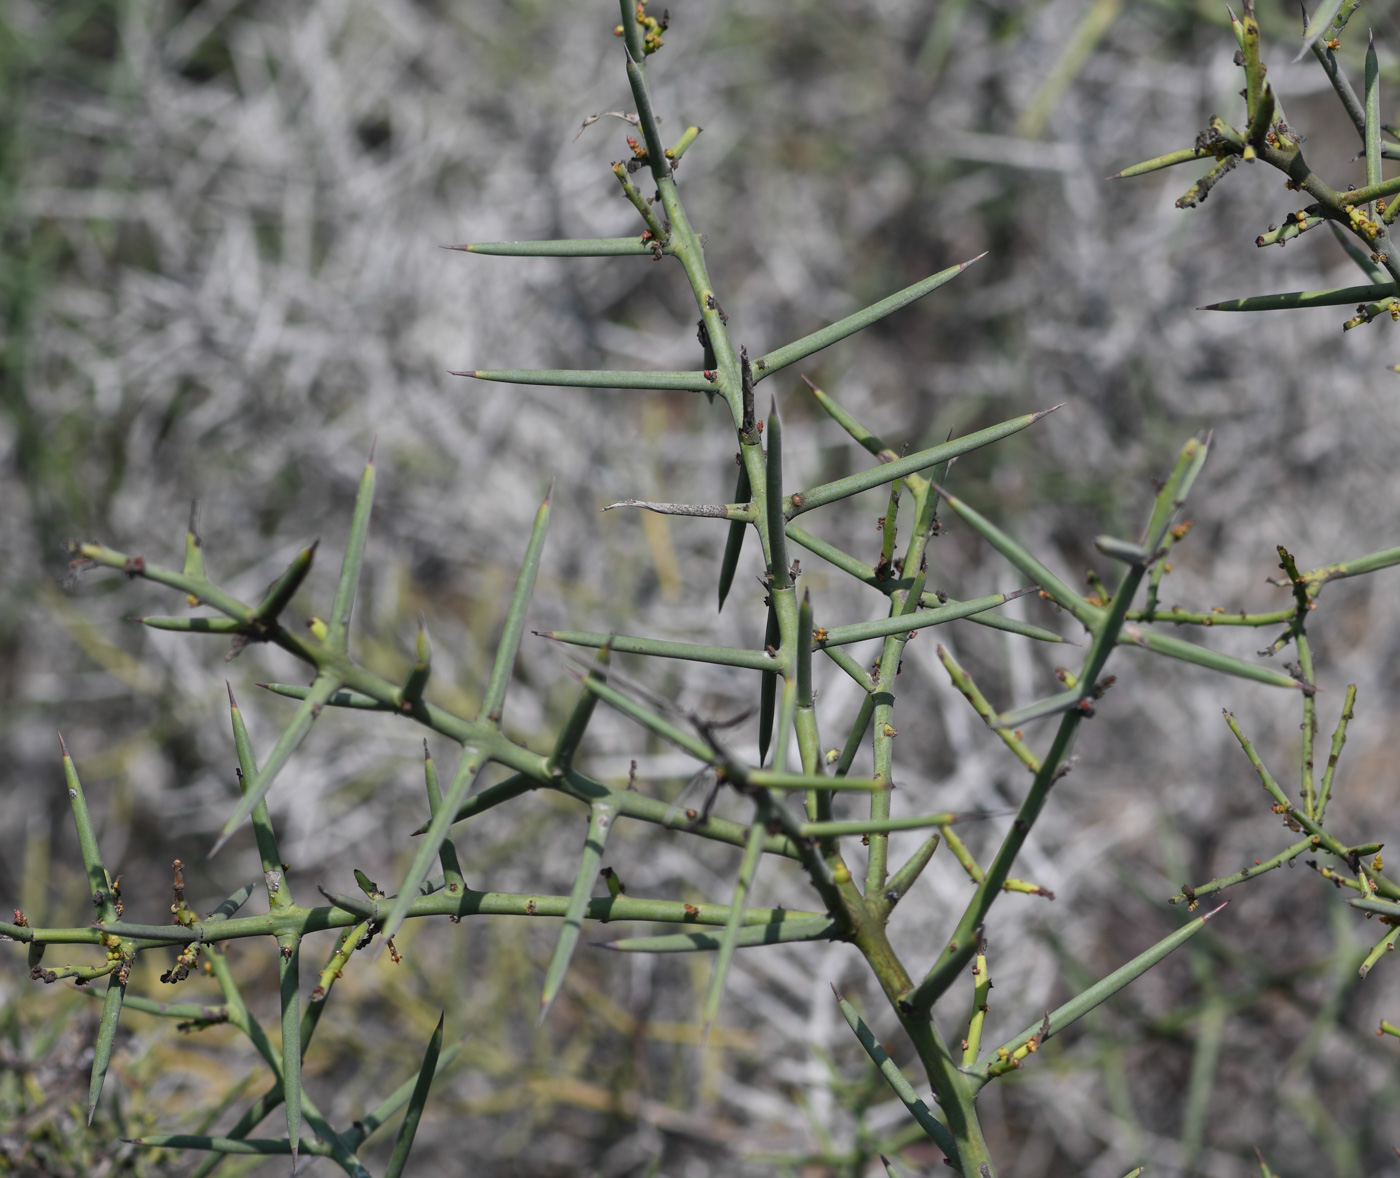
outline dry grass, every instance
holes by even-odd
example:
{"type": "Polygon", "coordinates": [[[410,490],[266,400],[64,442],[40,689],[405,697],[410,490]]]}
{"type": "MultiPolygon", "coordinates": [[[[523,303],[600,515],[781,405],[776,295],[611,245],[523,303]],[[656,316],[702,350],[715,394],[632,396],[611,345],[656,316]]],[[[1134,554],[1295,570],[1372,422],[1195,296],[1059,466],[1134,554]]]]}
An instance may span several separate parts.
{"type": "MultiPolygon", "coordinates": [[[[6,256],[0,530],[1,755],[0,893],[42,908],[21,848],[65,843],[55,727],[77,754],[131,908],[160,919],[170,858],[198,859],[231,805],[233,760],[218,677],[228,672],[264,748],[283,709],[251,685],[289,669],[256,649],[224,669],[216,651],[118,625],[120,616],[169,608],[145,588],[96,580],[62,593],[60,541],[73,532],[169,558],[197,496],[212,571],[252,594],[313,534],[335,555],[362,460],[377,435],[382,487],[360,620],[370,666],[406,668],[418,610],[435,636],[435,689],[469,704],[480,684],[531,513],[550,477],[558,480],[556,520],[532,624],[760,642],[763,611],[749,577],[715,619],[713,568],[724,537],[710,521],[644,521],[597,507],[622,496],[714,502],[730,493],[732,439],[699,397],[476,385],[444,374],[481,365],[686,367],[696,352],[679,275],[640,259],[514,262],[442,253],[442,242],[630,232],[609,170],[625,128],[606,118],[572,139],[584,116],[626,104],[608,13],[583,5],[129,0],[86,7],[13,0],[4,11],[12,118],[0,158],[6,256]]],[[[1314,566],[1386,545],[1400,483],[1396,343],[1379,324],[1341,339],[1333,312],[1267,316],[1252,326],[1190,310],[1217,297],[1354,282],[1330,238],[1255,255],[1252,237],[1292,208],[1274,179],[1244,168],[1197,212],[1169,207],[1189,177],[1102,183],[1120,165],[1185,144],[1236,85],[1228,31],[1171,3],[1127,5],[1046,116],[1041,137],[1019,134],[1086,3],[725,3],[681,6],[654,78],[668,124],[705,126],[680,175],[740,339],[761,350],[956,260],[991,251],[956,284],[809,368],[895,447],[1064,401],[1036,432],[955,469],[955,482],[1070,575],[1097,564],[1092,535],[1128,531],[1186,434],[1209,424],[1216,442],[1164,600],[1203,607],[1277,606],[1275,543],[1314,566]]],[[[843,946],[742,954],[731,984],[725,1045],[705,1058],[684,1042],[698,1002],[689,962],[587,956],[547,1027],[532,1028],[548,929],[482,922],[416,931],[404,967],[362,965],[350,988],[370,1031],[328,1018],[308,1087],[335,1116],[350,1118],[408,1072],[439,1006],[473,1040],[425,1119],[416,1172],[597,1175],[774,1173],[753,1154],[840,1155],[857,1141],[855,1116],[829,1082],[865,1066],[829,999],[828,981],[859,987],[843,946]]],[[[1247,888],[1211,931],[985,1103],[1009,1174],[1120,1176],[1142,1153],[1154,1174],[1246,1175],[1257,1143],[1281,1173],[1376,1174],[1399,1136],[1392,1050],[1369,1032],[1400,1000],[1386,962],[1364,983],[1328,964],[1369,936],[1301,866],[1247,888]],[[1168,1012],[1234,994],[1199,1154],[1181,1140],[1199,1021],[1168,1012]]],[[[1058,899],[1011,898],[997,908],[992,937],[996,1027],[1010,1031],[1173,927],[1164,897],[1284,845],[1218,710],[1239,712],[1281,776],[1297,757],[1296,710],[1266,688],[1142,663],[1125,653],[1114,689],[1030,846],[1024,871],[1058,899]]],[[[422,811],[416,738],[392,725],[324,724],[272,797],[295,879],[345,887],[350,864],[393,880],[422,811]]],[[[1386,740],[1396,701],[1400,613],[1384,579],[1329,588],[1314,622],[1325,727],[1350,681],[1361,693],[1336,804],[1368,834],[1393,822],[1396,782],[1386,740]]],[[[910,646],[899,780],[922,809],[1003,804],[1023,789],[1018,769],[945,684],[929,639],[910,646]]],[[[525,820],[494,811],[459,839],[471,880],[565,891],[581,815],[535,798],[525,820]]],[[[613,850],[624,879],[657,894],[722,896],[734,857],[629,833],[613,850]]],[[[964,627],[943,636],[1001,701],[1024,703],[1050,685],[1055,656],[964,627]]],[[[795,480],[829,478],[861,463],[792,378],[777,380],[795,480]]],[[[624,723],[604,717],[586,750],[594,773],[670,792],[686,770],[624,723]]],[[[1318,157],[1353,150],[1311,71],[1276,50],[1271,76],[1318,157]]],[[[568,705],[560,653],[538,642],[522,658],[512,722],[532,734],[568,705]]],[[[904,916],[911,956],[941,935],[966,896],[966,879],[939,855],[904,916]]],[[[955,593],[1011,584],[975,538],[957,529],[937,542],[934,578],[955,593]]],[[[653,685],[718,713],[750,685],[704,668],[653,685]]],[[[255,871],[250,839],[195,876],[209,905],[255,871]]],[[[882,502],[820,526],[874,559],[882,502]]],[[[809,575],[827,615],[859,620],[875,608],[809,575]]],[[[207,1100],[208,1089],[171,1072],[163,1083],[172,1113],[207,1100]]],[[[880,1140],[899,1120],[874,1087],[865,1130],[880,1140]]],[[[57,871],[47,907],[72,913],[78,883],[57,871]]],[[[1250,654],[1258,636],[1214,631],[1219,648],[1250,654]]],[[[26,985],[12,959],[0,979],[6,1003],[26,985]]],[[[801,902],[795,874],[765,900],[801,902]]],[[[1270,9],[1265,40],[1295,33],[1270,9]]],[[[833,677],[822,706],[850,704],[833,677]]],[[[846,1172],[794,1159],[787,1172],[846,1172]]],[[[329,559],[310,590],[329,594],[329,559]]]]}

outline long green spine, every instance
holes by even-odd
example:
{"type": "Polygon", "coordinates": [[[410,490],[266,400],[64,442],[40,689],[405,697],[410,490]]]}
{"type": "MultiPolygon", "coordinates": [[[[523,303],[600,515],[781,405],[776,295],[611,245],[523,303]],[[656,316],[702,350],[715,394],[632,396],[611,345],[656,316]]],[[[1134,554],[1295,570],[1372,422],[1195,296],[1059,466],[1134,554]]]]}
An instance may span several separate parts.
{"type": "MultiPolygon", "coordinates": [[[[724,553],[721,563],[718,591],[719,606],[721,610],[732,586],[747,530],[743,522],[735,521],[729,526],[724,553]]],[[[746,503],[751,495],[748,471],[741,461],[733,500],[738,503],[746,503]]]]}
{"type": "Polygon", "coordinates": [[[788,498],[785,511],[788,518],[943,463],[1006,438],[1034,424],[1052,410],[1045,410],[1018,417],[969,435],[957,438],[900,459],[890,461],[866,471],[798,492],[788,498]]]}
{"type": "Polygon", "coordinates": [[[347,647],[351,613],[359,583],[377,478],[372,453],[362,476],[358,491],[347,544],[330,619],[328,643],[333,649],[344,651],[347,647]]]}
{"type": "Polygon", "coordinates": [[[452,375],[469,377],[486,381],[565,387],[634,389],[666,391],[671,390],[705,392],[714,392],[714,383],[701,372],[656,371],[522,370],[474,370],[453,372],[452,375]]]}
{"type": "Polygon", "coordinates": [[[327,702],[341,684],[333,677],[325,674],[320,674],[255,778],[245,784],[243,796],[235,810],[223,827],[219,838],[210,854],[215,854],[237,828],[265,798],[279,773],[305,738],[327,702]]]}
{"type": "Polygon", "coordinates": [[[756,819],[751,828],[730,905],[730,914],[720,940],[708,990],[705,997],[701,1013],[703,1027],[702,1038],[707,1039],[721,1002],[725,983],[742,924],[745,902],[761,855],[764,830],[763,823],[756,819]]]}
{"type": "Polygon", "coordinates": [[[541,998],[539,1020],[543,1020],[561,988],[580,934],[583,919],[596,880],[615,811],[607,802],[598,802],[590,810],[590,817],[574,885],[554,952],[547,970],[543,993],[541,998]]]}
{"type": "Polygon", "coordinates": [[[273,624],[299,588],[309,572],[319,542],[315,542],[297,556],[289,567],[270,588],[255,610],[256,625],[263,627],[273,624]]]}
{"type": "Polygon", "coordinates": [[[577,257],[652,256],[654,246],[638,237],[621,238],[490,242],[443,247],[481,255],[516,257],[577,257]]]}
{"type": "Polygon", "coordinates": [[[89,1088],[87,1122],[91,1124],[96,1111],[111,1057],[113,1045],[126,991],[126,982],[119,971],[114,971],[108,982],[94,1050],[94,1055],[89,1088]]]}
{"type": "Polygon", "coordinates": [[[932,292],[960,274],[983,254],[969,261],[952,266],[912,285],[863,310],[763,356],[754,365],[756,380],[760,380],[829,346],[860,331],[932,292]]]}
{"type": "MultiPolygon", "coordinates": [[[[251,820],[259,852],[270,909],[282,909],[291,906],[293,902],[290,887],[285,880],[281,855],[264,798],[259,800],[251,812],[251,820]]],[[[258,776],[258,766],[241,712],[235,700],[231,685],[226,684],[228,695],[235,748],[239,763],[239,782],[245,796],[258,776]]]]}
{"type": "Polygon", "coordinates": [[[447,836],[447,830],[481,769],[486,755],[480,750],[469,747],[464,749],[460,763],[441,806],[433,816],[423,841],[418,847],[408,872],[383,927],[383,935],[386,943],[393,937],[406,917],[420,887],[426,879],[434,861],[439,858],[439,851],[447,836]]]}
{"type": "MultiPolygon", "coordinates": [[[[439,861],[442,867],[446,886],[450,889],[464,887],[464,881],[456,849],[450,837],[444,837],[439,848],[439,861]]],[[[431,815],[435,818],[444,805],[437,771],[425,739],[424,744],[424,759],[425,781],[431,815]]]]}
{"type": "Polygon", "coordinates": [[[483,699],[481,713],[488,723],[498,726],[509,681],[524,630],[524,615],[534,588],[548,527],[550,502],[547,495],[538,511],[505,622],[505,627],[483,699]]]}
{"type": "Polygon", "coordinates": [[[384,1178],[402,1178],[417,1129],[435,1075],[442,1045],[444,1017],[440,1016],[436,1027],[425,1052],[423,1063],[408,1102],[407,1108],[384,1178]]]}
{"type": "Polygon", "coordinates": [[[957,1153],[956,1145],[947,1129],[933,1114],[918,1096],[911,1085],[881,1046],[854,1008],[837,992],[838,1004],[848,1024],[887,1082],[931,1140],[950,1153],[957,1153]]]}
{"type": "Polygon", "coordinates": [[[116,910],[111,891],[111,880],[102,862],[94,830],[87,807],[85,795],[73,761],[60,734],[59,739],[65,780],[72,814],[79,841],[80,854],[88,881],[90,898],[96,911],[96,919],[103,923],[110,923],[116,919],[116,910]]]}

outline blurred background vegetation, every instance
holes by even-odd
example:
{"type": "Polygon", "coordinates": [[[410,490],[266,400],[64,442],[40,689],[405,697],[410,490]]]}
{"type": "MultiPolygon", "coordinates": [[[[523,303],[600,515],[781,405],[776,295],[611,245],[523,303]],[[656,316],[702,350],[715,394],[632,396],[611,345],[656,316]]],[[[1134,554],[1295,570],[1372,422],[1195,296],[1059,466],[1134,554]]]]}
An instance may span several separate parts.
{"type": "MultiPolygon", "coordinates": [[[[228,676],[263,749],[287,707],[253,685],[294,673],[276,651],[226,652],[122,623],[172,604],[148,585],[67,576],[64,539],[85,536],[172,562],[194,498],[212,573],[250,597],[313,535],[337,554],[361,464],[377,436],[381,487],[358,626],[364,661],[391,674],[407,669],[418,612],[434,634],[436,699],[473,709],[534,507],[552,477],[558,505],[532,625],[761,642],[761,590],[745,575],[721,618],[712,606],[722,531],[709,522],[598,512],[622,496],[715,502],[731,494],[733,437],[720,412],[695,396],[484,386],[445,375],[450,367],[693,367],[698,355],[682,275],[644,260],[510,261],[441,252],[453,241],[632,233],[607,162],[624,154],[622,122],[584,117],[628,105],[609,4],[428,0],[7,0],[0,13],[0,761],[0,895],[36,922],[84,917],[54,731],[73,749],[130,914],[161,921],[177,856],[201,909],[257,874],[251,837],[203,858],[236,793],[223,683],[228,676]]],[[[958,464],[954,484],[1074,579],[1102,565],[1091,536],[1135,533],[1152,485],[1190,431],[1214,428],[1215,445],[1163,595],[1165,604],[1278,607],[1276,543],[1311,567],[1393,544],[1400,491],[1400,344],[1384,321],[1341,337],[1339,310],[1215,317],[1192,309],[1222,297],[1359,282],[1330,236],[1257,252],[1252,239],[1295,207],[1274,173],[1243,167],[1190,214],[1171,207],[1194,178],[1179,170],[1108,184],[1119,167],[1191,143],[1212,112],[1235,116],[1239,82],[1223,6],[1179,0],[674,0],[667,45],[650,72],[666,127],[704,126],[679,175],[737,339],[761,352],[953,262],[988,253],[952,286],[821,356],[806,371],[897,449],[1062,402],[1036,429],[958,464]]],[[[939,1173],[835,1014],[828,982],[878,1000],[840,944],[741,954],[715,1051],[695,1048],[698,964],[582,953],[548,1024],[533,1023],[552,927],[479,919],[405,934],[403,965],[354,961],[308,1060],[307,1085],[334,1120],[351,1120],[411,1072],[439,1009],[468,1046],[434,1094],[415,1149],[416,1174],[550,1175],[875,1174],[877,1144],[922,1173],[939,1173]]],[[[1354,968],[1375,934],[1300,864],[1243,889],[1208,932],[983,1098],[994,1149],[1017,1178],[1057,1175],[1247,1175],[1257,1144],[1280,1174],[1371,1175],[1395,1164],[1397,1048],[1372,1030],[1400,1008],[1391,962],[1358,984],[1354,968]]],[[[1183,920],[1166,896],[1281,849],[1280,832],[1218,712],[1228,704],[1282,776],[1298,758],[1297,703],[1265,688],[1118,655],[1116,686],[1030,844],[1024,872],[1058,898],[1007,897],[992,918],[993,1027],[1011,1033],[1183,920]]],[[[84,1136],[74,1115],[95,1003],[26,981],[21,955],[0,958],[0,1173],[188,1173],[194,1162],[135,1155],[119,1136],[200,1125],[258,1065],[218,1030],[187,1038],[128,1015],[100,1125],[84,1136]]],[[[327,716],[271,796],[294,880],[349,891],[351,866],[397,880],[423,814],[419,739],[405,729],[327,716]]],[[[1361,692],[1333,809],[1369,835],[1395,824],[1396,770],[1388,739],[1400,689],[1400,604],[1388,575],[1329,587],[1312,624],[1327,732],[1349,681],[1361,692]]],[[[944,681],[928,640],[906,658],[898,778],[918,809],[1004,807],[1025,784],[944,681]]],[[[565,892],[582,813],[535,797],[472,822],[458,840],[472,885],[565,892]]],[[[1297,11],[1260,0],[1267,62],[1313,164],[1337,186],[1365,178],[1353,134],[1313,61],[1296,64],[1297,11]]],[[[609,848],[622,879],[651,894],[724,899],[735,856],[623,829],[609,848]]],[[[962,623],[939,635],[1006,706],[1046,692],[1056,655],[962,623]]],[[[866,464],[791,376],[768,384],[786,415],[794,485],[866,464]]],[[[586,748],[591,772],[669,795],[690,769],[636,729],[602,716],[586,748]]],[[[572,696],[561,653],[538,639],[522,656],[510,722],[542,741],[572,696]]],[[[941,854],[899,914],[901,944],[919,961],[960,911],[967,879],[941,854]]],[[[969,596],[1017,584],[964,529],[938,539],[930,583],[969,596]]],[[[673,676],[631,665],[657,689],[717,714],[746,706],[754,684],[711,667],[673,676]]],[[[877,610],[805,559],[824,617],[863,621],[877,610]]],[[[817,529],[875,559],[875,498],[817,529]]],[[[1396,6],[1368,3],[1393,106],[1400,77],[1396,6]]],[[[275,1008],[274,957],[254,944],[232,950],[251,991],[275,1008]]],[[[758,903],[804,903],[801,880],[776,874],[758,903]]],[[[1214,631],[1207,641],[1249,656],[1260,636],[1214,631]]],[[[850,710],[848,687],[829,678],[823,707],[850,710]]],[[[329,597],[328,558],[298,606],[329,597]]]]}

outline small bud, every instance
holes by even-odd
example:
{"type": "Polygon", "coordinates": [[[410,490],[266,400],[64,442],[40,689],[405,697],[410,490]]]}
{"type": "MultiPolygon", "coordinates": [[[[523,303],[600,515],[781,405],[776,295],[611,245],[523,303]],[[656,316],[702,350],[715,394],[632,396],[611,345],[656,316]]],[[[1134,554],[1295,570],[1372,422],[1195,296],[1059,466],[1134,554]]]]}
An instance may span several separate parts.
{"type": "Polygon", "coordinates": [[[609,866],[605,866],[599,871],[604,880],[611,896],[617,897],[625,893],[626,889],[624,884],[613,868],[609,866]]]}

